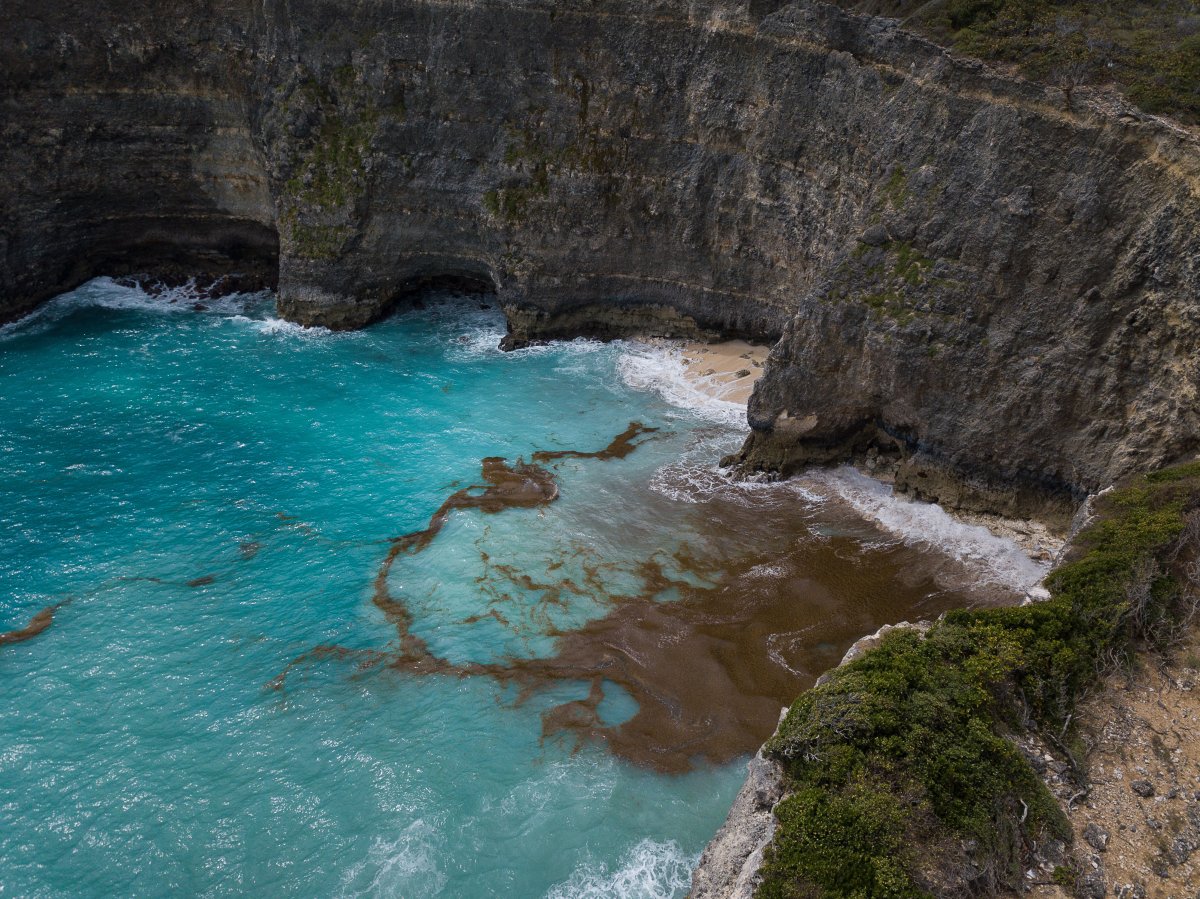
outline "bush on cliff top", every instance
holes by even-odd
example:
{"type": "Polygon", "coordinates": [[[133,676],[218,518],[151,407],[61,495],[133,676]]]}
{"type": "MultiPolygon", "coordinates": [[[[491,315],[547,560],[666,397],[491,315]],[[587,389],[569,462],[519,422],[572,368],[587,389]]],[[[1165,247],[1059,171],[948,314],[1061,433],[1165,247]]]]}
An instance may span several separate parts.
{"type": "Polygon", "coordinates": [[[1172,115],[1187,123],[1200,123],[1200,13],[1194,0],[1133,0],[1103,3],[1069,0],[835,0],[846,8],[904,18],[906,25],[971,56],[1016,65],[1025,75],[1060,87],[1069,106],[1073,90],[1082,84],[1099,85],[1115,84],[1136,104],[1153,113],[1172,115]]]}
{"type": "Polygon", "coordinates": [[[1058,804],[1007,734],[1034,729],[1069,757],[1069,727],[1077,701],[1112,666],[1136,648],[1166,649],[1194,613],[1196,537],[1200,530],[1200,462],[1140,477],[1097,501],[1097,518],[1076,540],[1071,558],[1047,579],[1051,600],[1023,607],[953,612],[923,636],[911,630],[893,632],[876,648],[797,700],[767,750],[786,765],[790,795],[776,809],[779,826],[765,859],[759,897],[914,897],[949,879],[976,892],[1019,886],[1026,846],[1050,838],[1070,840],[1070,829],[1058,804]]]}

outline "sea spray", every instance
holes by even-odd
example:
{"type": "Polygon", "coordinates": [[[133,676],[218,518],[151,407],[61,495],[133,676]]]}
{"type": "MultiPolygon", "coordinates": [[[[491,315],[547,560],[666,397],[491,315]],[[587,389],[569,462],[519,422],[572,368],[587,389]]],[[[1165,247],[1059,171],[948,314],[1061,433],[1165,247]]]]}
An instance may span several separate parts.
{"type": "Polygon", "coordinates": [[[552,888],[545,899],[671,899],[681,894],[690,884],[691,872],[700,856],[686,856],[675,841],[661,843],[651,840],[643,840],[629,850],[611,871],[604,862],[585,864],[578,868],[567,881],[552,888]]]}

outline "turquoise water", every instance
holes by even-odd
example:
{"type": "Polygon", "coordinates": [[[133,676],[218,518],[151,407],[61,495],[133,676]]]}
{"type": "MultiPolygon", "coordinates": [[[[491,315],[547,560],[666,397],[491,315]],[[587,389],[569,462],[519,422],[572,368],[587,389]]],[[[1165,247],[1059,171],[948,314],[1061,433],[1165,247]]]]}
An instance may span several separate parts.
{"type": "MultiPolygon", "coordinates": [[[[438,657],[460,665],[548,655],[560,635],[604,614],[611,599],[580,589],[563,598],[543,584],[601,568],[607,591],[636,590],[638,560],[658,559],[679,585],[700,578],[672,562],[681,545],[717,547],[702,527],[713,459],[739,441],[736,408],[687,410],[644,387],[671,361],[649,349],[578,342],[502,355],[494,349],[504,326],[499,314],[468,299],[437,303],[352,334],[305,331],[274,319],[269,296],[195,302],[182,290],[155,298],[100,278],[0,335],[0,631],[23,628],[45,606],[58,606],[46,631],[0,649],[0,896],[130,895],[648,897],[683,895],[697,854],[719,825],[742,779],[744,759],[669,776],[628,762],[596,741],[543,737],[542,712],[588,694],[588,684],[563,681],[527,695],[490,677],[416,676],[378,661],[397,646],[398,631],[371,599],[389,538],[420,529],[450,492],[478,481],[484,456],[529,457],[538,449],[600,450],[634,420],[661,429],[624,459],[569,458],[554,462],[561,497],[539,508],[457,512],[425,552],[400,557],[386,581],[413,613],[412,631],[438,657]]],[[[631,696],[613,687],[597,709],[605,724],[618,724],[637,711],[631,696]]],[[[849,639],[892,614],[865,608],[847,625],[849,639]]],[[[821,666],[833,662],[845,644],[814,643],[821,666]]]]}
{"type": "MultiPolygon", "coordinates": [[[[32,322],[8,328],[0,345],[0,628],[19,628],[47,604],[68,600],[44,634],[0,649],[0,894],[13,896],[198,894],[448,896],[673,895],[685,884],[692,858],[720,823],[741,777],[740,765],[666,778],[613,759],[601,747],[542,744],[539,714],[549,697],[514,706],[488,679],[407,678],[385,670],[359,675],[347,664],[307,665],[281,693],[266,686],[293,658],[318,644],[382,648],[394,634],[368,598],[387,538],[422,526],[453,485],[477,481],[481,457],[528,455],[538,447],[602,448],[634,418],[668,426],[672,408],[653,394],[629,389],[616,370],[620,348],[581,343],[505,356],[491,350],[504,327],[498,314],[466,304],[432,307],[354,334],[307,333],[274,320],[267,298],[218,301],[202,312],[102,280],[81,289],[32,322]]],[[[570,512],[572,495],[607,493],[617,516],[623,480],[646,477],[679,436],[620,462],[564,462],[560,501],[546,510],[455,516],[435,546],[398,575],[426,583],[420,628],[443,653],[464,658],[544,651],[550,638],[516,637],[489,619],[472,626],[458,624],[474,602],[479,539],[501,552],[510,540],[534,554],[586,527],[570,512]]]]}

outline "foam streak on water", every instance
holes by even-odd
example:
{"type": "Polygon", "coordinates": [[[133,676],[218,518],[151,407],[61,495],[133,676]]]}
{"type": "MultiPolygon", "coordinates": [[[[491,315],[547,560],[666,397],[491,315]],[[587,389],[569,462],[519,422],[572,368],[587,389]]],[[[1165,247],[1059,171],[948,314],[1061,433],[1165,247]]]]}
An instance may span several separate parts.
{"type": "Polygon", "coordinates": [[[586,864],[577,869],[567,881],[552,888],[547,895],[547,899],[671,899],[690,885],[691,870],[698,861],[698,856],[687,857],[674,842],[659,843],[645,839],[632,848],[620,861],[616,870],[610,872],[604,863],[586,864]]]}
{"type": "Polygon", "coordinates": [[[1049,562],[1036,562],[1013,540],[997,536],[983,526],[968,524],[950,515],[938,505],[897,496],[890,486],[866,475],[854,468],[847,466],[830,471],[811,471],[803,479],[818,487],[825,487],[862,515],[875,522],[907,545],[928,548],[944,552],[977,573],[980,578],[1019,591],[1034,589],[1049,571],[1049,562]]]}

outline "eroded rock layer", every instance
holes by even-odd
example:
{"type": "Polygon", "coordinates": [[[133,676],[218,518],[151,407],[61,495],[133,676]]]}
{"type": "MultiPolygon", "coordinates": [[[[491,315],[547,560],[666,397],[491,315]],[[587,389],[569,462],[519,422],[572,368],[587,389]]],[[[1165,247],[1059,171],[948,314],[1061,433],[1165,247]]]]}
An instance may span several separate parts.
{"type": "Polygon", "coordinates": [[[255,140],[252,83],[255,65],[253,4],[238,0],[202,4],[110,2],[78,4],[14,0],[0,8],[0,323],[19,317],[42,301],[99,274],[150,274],[161,278],[210,280],[236,273],[242,275],[231,288],[274,283],[277,248],[275,218],[259,145],[255,140]]]}
{"type": "Polygon", "coordinates": [[[318,0],[54,4],[17,0],[0,10],[0,321],[97,273],[244,275],[233,284],[278,282],[280,313],[302,323],[349,329],[370,323],[421,284],[447,281],[497,294],[511,324],[508,345],[581,334],[739,335],[779,341],[749,410],[754,433],[738,461],[778,472],[873,451],[896,457],[902,487],[956,506],[1054,517],[1122,473],[1180,458],[1197,450],[1197,302],[1200,295],[1200,150],[1195,136],[1100,96],[1064,95],[953,58],[887,20],[855,16],[818,2],[627,2],[318,0]]]}

